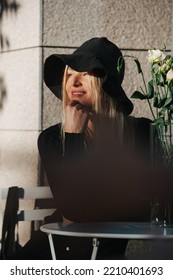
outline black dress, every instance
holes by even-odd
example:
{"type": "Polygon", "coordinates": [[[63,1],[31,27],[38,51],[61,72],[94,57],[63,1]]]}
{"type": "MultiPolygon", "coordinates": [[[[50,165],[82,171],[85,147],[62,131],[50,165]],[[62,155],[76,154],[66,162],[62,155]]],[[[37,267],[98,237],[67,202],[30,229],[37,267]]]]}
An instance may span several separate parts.
{"type": "MultiPolygon", "coordinates": [[[[149,154],[150,128],[150,120],[143,118],[138,118],[128,117],[125,122],[124,133],[124,144],[122,148],[116,146],[113,139],[105,138],[100,146],[95,149],[96,143],[86,143],[84,134],[65,133],[63,144],[62,137],[61,124],[54,125],[44,130],[40,135],[38,141],[38,146],[42,164],[44,169],[55,200],[57,211],[51,216],[46,218],[45,223],[62,221],[62,215],[66,218],[75,222],[118,221],[149,221],[149,208],[148,201],[142,190],[136,189],[136,182],[134,183],[133,174],[129,179],[129,174],[133,173],[131,168],[133,165],[132,157],[139,158],[148,158],[149,154]]],[[[88,238],[78,238],[72,237],[54,236],[55,247],[58,259],[90,259],[92,247],[92,239],[88,238]]],[[[20,259],[51,259],[47,235],[38,231],[15,258],[20,259]]],[[[123,258],[128,240],[112,240],[101,239],[97,259],[119,259],[123,258]]],[[[107,135],[106,128],[103,134],[107,135]]]]}
{"type": "MultiPolygon", "coordinates": [[[[94,143],[86,145],[84,134],[66,133],[62,144],[62,139],[61,124],[54,125],[44,130],[40,135],[38,141],[38,146],[42,164],[44,169],[56,203],[57,211],[57,219],[61,219],[62,213],[67,218],[75,222],[87,222],[123,219],[118,215],[113,216],[113,205],[115,208],[114,212],[118,212],[115,206],[116,202],[118,208],[120,205],[114,200],[118,193],[124,196],[123,187],[126,188],[127,181],[123,180],[124,174],[134,161],[135,155],[143,159],[149,159],[150,141],[150,120],[143,118],[136,118],[128,117],[125,123],[124,136],[124,144],[122,149],[114,143],[114,139],[109,139],[105,138],[100,146],[94,143]],[[94,145],[98,148],[93,148],[94,145]]],[[[107,130],[102,133],[107,136],[107,130]]],[[[129,200],[129,193],[127,198],[129,200]]],[[[127,211],[129,215],[129,209],[127,211]]]]}

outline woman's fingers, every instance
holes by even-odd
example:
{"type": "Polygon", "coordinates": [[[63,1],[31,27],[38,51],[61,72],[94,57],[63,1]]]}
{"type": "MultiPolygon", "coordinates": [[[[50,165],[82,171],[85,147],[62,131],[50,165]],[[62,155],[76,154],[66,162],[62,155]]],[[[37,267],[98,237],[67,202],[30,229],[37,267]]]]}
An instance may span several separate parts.
{"type": "Polygon", "coordinates": [[[72,101],[68,101],[70,102],[66,105],[71,107],[72,105],[72,107],[78,105],[76,104],[81,104],[79,102],[75,100],[70,100],[72,101]]]}
{"type": "Polygon", "coordinates": [[[89,117],[89,112],[86,107],[79,103],[79,102],[72,100],[74,101],[70,101],[66,108],[66,113],[65,124],[64,126],[65,132],[74,133],[83,133],[85,130],[87,126],[89,117]]]}
{"type": "Polygon", "coordinates": [[[69,102],[67,106],[74,107],[78,109],[79,111],[80,109],[89,113],[89,111],[88,107],[83,105],[77,101],[75,100],[73,100],[69,102]]]}

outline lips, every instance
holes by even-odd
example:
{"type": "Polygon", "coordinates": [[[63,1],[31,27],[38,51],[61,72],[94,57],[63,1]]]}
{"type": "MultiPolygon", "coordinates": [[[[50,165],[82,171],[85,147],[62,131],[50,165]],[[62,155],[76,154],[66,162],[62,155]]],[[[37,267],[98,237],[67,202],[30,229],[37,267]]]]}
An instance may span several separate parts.
{"type": "Polygon", "coordinates": [[[79,97],[85,95],[86,92],[76,91],[74,92],[72,92],[72,96],[78,96],[79,97]]]}

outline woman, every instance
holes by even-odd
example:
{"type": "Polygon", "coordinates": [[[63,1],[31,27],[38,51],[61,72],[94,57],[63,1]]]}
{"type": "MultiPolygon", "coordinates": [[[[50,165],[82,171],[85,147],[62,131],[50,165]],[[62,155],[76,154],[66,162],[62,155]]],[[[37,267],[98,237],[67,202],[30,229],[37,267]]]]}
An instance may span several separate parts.
{"type": "MultiPolygon", "coordinates": [[[[148,213],[149,208],[145,203],[141,206],[141,200],[135,202],[133,211],[129,211],[137,193],[142,196],[142,192],[133,187],[128,194],[129,179],[133,185],[133,176],[127,180],[123,179],[122,172],[129,174],[129,166],[132,166],[132,155],[137,154],[143,155],[148,152],[149,142],[149,120],[143,118],[137,119],[127,116],[133,111],[133,105],[126,95],[121,86],[124,75],[124,64],[120,73],[117,70],[117,63],[122,54],[118,47],[106,38],[94,38],[82,44],[74,53],[67,55],[50,55],[45,62],[44,75],[45,83],[58,98],[62,99],[63,111],[63,118],[62,123],[49,127],[40,134],[38,141],[38,146],[41,158],[57,207],[56,213],[46,219],[46,222],[62,221],[62,226],[70,226],[74,222],[106,221],[127,220],[143,220],[149,218],[148,213]]],[[[55,237],[58,259],[90,259],[92,244],[91,239],[86,239],[63,237],[55,237]]],[[[97,258],[122,258],[126,249],[127,240],[106,240],[102,239],[97,258]]],[[[34,246],[41,246],[40,242],[44,239],[44,247],[46,243],[44,234],[39,233],[37,241],[34,246]]],[[[42,249],[40,254],[33,258],[49,258],[49,254],[42,256],[47,249],[42,249]]],[[[24,247],[29,249],[33,246],[31,241],[24,247]]],[[[28,258],[32,259],[32,253],[27,253],[28,258]]]]}
{"type": "MultiPolygon", "coordinates": [[[[48,57],[45,63],[44,76],[46,84],[57,97],[62,99],[63,109],[63,119],[62,123],[51,127],[42,132],[39,138],[38,144],[42,162],[46,172],[57,206],[59,216],[62,216],[62,222],[65,225],[73,221],[77,222],[92,221],[100,221],[121,219],[121,215],[115,215],[119,206],[117,202],[117,207],[112,208],[117,192],[115,185],[112,185],[114,170],[111,171],[111,165],[118,163],[120,169],[120,159],[122,159],[122,148],[130,147],[130,151],[134,151],[142,147],[141,151],[147,151],[149,142],[149,120],[143,118],[137,119],[127,117],[133,111],[133,105],[126,95],[121,86],[124,74],[124,64],[120,73],[117,70],[117,66],[118,60],[122,55],[118,47],[111,42],[106,38],[94,38],[81,45],[72,55],[52,55],[48,57]],[[106,184],[108,189],[107,196],[105,193],[106,184]],[[101,165],[100,162],[106,162],[101,165]],[[63,176],[64,173],[69,176],[63,176]],[[60,89],[62,84],[62,92],[60,89]],[[100,178],[100,173],[103,174],[100,178]]],[[[133,211],[132,218],[137,219],[133,211]]],[[[129,209],[127,209],[128,215],[126,218],[130,218],[129,213],[129,209]]],[[[143,218],[141,212],[140,217],[143,218]]]]}

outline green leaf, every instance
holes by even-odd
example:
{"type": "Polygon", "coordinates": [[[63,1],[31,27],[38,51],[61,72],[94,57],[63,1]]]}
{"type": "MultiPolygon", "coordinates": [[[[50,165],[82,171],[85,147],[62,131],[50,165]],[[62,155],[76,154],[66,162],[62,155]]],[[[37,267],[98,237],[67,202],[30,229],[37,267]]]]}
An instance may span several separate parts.
{"type": "Polygon", "coordinates": [[[135,91],[131,96],[131,98],[143,100],[147,99],[147,95],[145,95],[138,91],[135,91]]]}
{"type": "Polygon", "coordinates": [[[135,62],[137,66],[138,71],[139,75],[142,71],[140,63],[138,59],[134,59],[135,62]]]}
{"type": "Polygon", "coordinates": [[[154,122],[156,125],[164,125],[165,123],[163,118],[157,118],[159,119],[155,119],[154,122]]]}
{"type": "Polygon", "coordinates": [[[166,82],[167,84],[166,78],[166,74],[164,73],[161,74],[163,82],[159,84],[162,86],[165,86],[166,82]]]}
{"type": "Polygon", "coordinates": [[[159,111],[158,115],[159,117],[163,117],[165,115],[166,109],[167,108],[163,108],[159,111]]]}
{"type": "Polygon", "coordinates": [[[164,104],[164,108],[165,107],[172,103],[173,99],[173,98],[169,97],[171,98],[167,98],[164,104]]]}
{"type": "Polygon", "coordinates": [[[160,108],[164,106],[167,100],[167,99],[168,98],[164,97],[161,99],[160,100],[158,103],[158,108],[160,108]]]}
{"type": "Polygon", "coordinates": [[[173,93],[173,81],[170,81],[169,85],[168,86],[171,93],[173,93]]]}
{"type": "Polygon", "coordinates": [[[150,80],[148,83],[148,97],[146,98],[150,99],[153,98],[154,94],[154,91],[153,80],[150,80]]]}
{"type": "Polygon", "coordinates": [[[164,100],[160,99],[158,99],[157,108],[162,108],[163,104],[164,104],[164,100]]]}
{"type": "Polygon", "coordinates": [[[159,73],[155,73],[156,83],[158,85],[160,85],[160,81],[161,75],[159,73]]]}
{"type": "Polygon", "coordinates": [[[122,56],[118,58],[117,66],[117,70],[119,74],[120,73],[124,63],[124,57],[122,56]]]}
{"type": "Polygon", "coordinates": [[[154,96],[153,106],[158,108],[159,102],[158,97],[156,96],[154,96]]]}
{"type": "Polygon", "coordinates": [[[171,123],[169,119],[165,120],[164,123],[165,125],[169,125],[171,123]]]}

